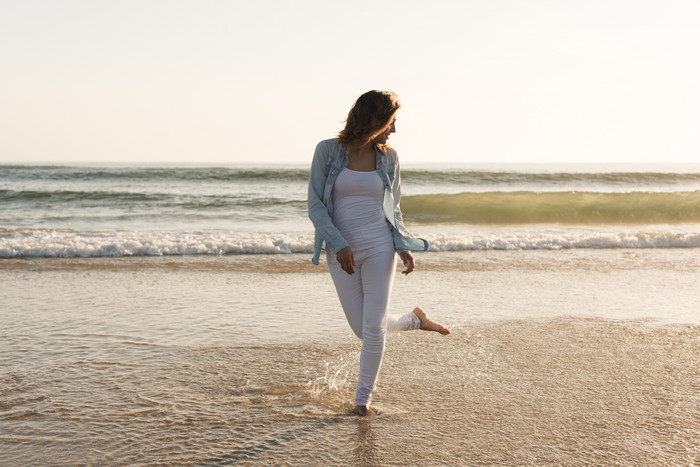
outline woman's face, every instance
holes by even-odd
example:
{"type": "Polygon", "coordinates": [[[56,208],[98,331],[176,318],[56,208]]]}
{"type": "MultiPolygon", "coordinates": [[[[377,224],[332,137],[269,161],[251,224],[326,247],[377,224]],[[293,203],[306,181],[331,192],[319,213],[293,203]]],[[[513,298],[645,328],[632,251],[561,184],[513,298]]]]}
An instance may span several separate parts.
{"type": "Polygon", "coordinates": [[[378,135],[373,139],[372,144],[386,144],[390,135],[396,132],[395,124],[397,120],[394,118],[391,123],[384,132],[378,135]]]}

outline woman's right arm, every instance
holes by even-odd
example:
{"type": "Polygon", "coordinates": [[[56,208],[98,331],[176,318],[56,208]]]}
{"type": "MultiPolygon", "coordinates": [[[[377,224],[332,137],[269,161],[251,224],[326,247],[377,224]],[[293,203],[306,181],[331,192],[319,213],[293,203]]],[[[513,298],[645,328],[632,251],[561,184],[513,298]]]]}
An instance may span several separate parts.
{"type": "Polygon", "coordinates": [[[323,202],[330,161],[331,156],[327,141],[322,141],[317,146],[314,155],[311,167],[309,180],[307,201],[308,207],[308,214],[316,230],[321,236],[331,250],[336,253],[349,245],[342,236],[340,232],[333,223],[327,207],[323,202]]]}

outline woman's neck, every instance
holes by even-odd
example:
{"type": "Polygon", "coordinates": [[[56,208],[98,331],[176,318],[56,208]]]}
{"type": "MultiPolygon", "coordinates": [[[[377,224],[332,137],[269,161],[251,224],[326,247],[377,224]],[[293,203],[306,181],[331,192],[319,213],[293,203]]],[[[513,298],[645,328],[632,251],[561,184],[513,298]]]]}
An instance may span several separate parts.
{"type": "Polygon", "coordinates": [[[357,171],[365,171],[367,172],[376,170],[376,157],[373,143],[369,143],[359,148],[349,150],[348,157],[348,163],[347,168],[357,171]]]}

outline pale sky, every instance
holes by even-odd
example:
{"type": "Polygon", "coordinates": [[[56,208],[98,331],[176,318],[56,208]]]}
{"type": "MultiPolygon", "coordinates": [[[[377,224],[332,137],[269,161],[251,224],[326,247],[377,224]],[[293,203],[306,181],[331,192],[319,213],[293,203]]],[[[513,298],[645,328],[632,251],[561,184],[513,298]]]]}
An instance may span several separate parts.
{"type": "Polygon", "coordinates": [[[696,0],[466,0],[326,1],[43,0],[0,0],[0,163],[140,162],[155,163],[309,163],[317,141],[335,136],[355,99],[369,89],[394,90],[403,102],[392,143],[404,163],[427,163],[700,162],[700,3],[696,0]]]}

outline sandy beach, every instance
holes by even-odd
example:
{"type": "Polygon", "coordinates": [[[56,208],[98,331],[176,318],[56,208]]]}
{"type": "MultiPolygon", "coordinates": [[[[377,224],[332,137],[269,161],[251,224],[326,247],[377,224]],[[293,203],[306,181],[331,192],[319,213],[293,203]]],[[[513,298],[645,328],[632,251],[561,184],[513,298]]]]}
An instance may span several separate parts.
{"type": "Polygon", "coordinates": [[[350,416],[360,345],[348,329],[324,266],[310,267],[306,255],[151,258],[6,260],[0,264],[3,333],[0,372],[0,463],[8,465],[130,464],[281,465],[287,464],[426,465],[694,465],[700,457],[700,316],[697,309],[700,268],[694,250],[601,251],[491,252],[418,256],[420,269],[413,276],[396,278],[392,309],[421,306],[454,330],[448,338],[417,331],[390,336],[375,403],[385,414],[371,421],[350,416]]]}

